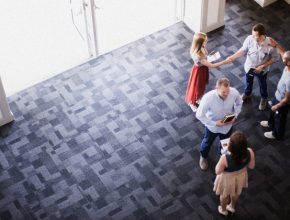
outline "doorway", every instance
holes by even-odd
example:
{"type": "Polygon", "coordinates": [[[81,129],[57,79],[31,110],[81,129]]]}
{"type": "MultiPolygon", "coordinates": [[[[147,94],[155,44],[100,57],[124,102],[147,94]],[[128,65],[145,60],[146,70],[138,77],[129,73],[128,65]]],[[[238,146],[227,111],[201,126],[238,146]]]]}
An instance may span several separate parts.
{"type": "Polygon", "coordinates": [[[1,4],[0,13],[0,25],[2,29],[0,39],[0,72],[6,93],[8,96],[14,93],[46,79],[52,76],[87,60],[89,56],[86,50],[86,42],[80,38],[72,23],[70,7],[69,1],[49,0],[42,1],[32,0],[15,0],[6,2],[1,4]]]}
{"type": "Polygon", "coordinates": [[[177,22],[176,13],[176,0],[95,0],[96,8],[97,34],[98,39],[99,53],[104,53],[112,50],[148,35],[174,24],[177,22]]]}
{"type": "Polygon", "coordinates": [[[167,27],[177,22],[176,13],[176,0],[61,0],[45,0],[41,1],[35,0],[16,0],[12,1],[7,1],[1,5],[0,12],[0,24],[2,31],[0,38],[0,72],[1,76],[7,96],[8,96],[73,67],[85,62],[102,54],[122,46],[159,30],[167,27]]]}

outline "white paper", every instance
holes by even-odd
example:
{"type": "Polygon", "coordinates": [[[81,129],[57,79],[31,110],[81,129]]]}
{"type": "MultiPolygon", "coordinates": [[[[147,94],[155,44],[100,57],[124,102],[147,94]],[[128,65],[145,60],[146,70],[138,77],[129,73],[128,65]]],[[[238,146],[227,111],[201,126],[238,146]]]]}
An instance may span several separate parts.
{"type": "Polygon", "coordinates": [[[221,56],[219,52],[215,52],[214,54],[210,55],[207,56],[207,61],[209,62],[213,62],[221,58],[221,56]]]}
{"type": "Polygon", "coordinates": [[[228,138],[226,139],[220,140],[221,146],[222,146],[221,153],[223,154],[228,153],[228,146],[230,138],[228,138]]]}

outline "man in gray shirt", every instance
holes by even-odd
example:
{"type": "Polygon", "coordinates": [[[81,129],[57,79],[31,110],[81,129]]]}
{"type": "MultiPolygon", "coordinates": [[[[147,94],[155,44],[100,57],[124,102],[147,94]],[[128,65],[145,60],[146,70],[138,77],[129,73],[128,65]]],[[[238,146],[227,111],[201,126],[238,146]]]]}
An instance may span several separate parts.
{"type": "Polygon", "coordinates": [[[275,93],[275,95],[272,101],[272,104],[270,116],[268,120],[269,121],[262,121],[260,122],[261,126],[269,128],[270,130],[269,132],[265,132],[264,135],[266,138],[273,139],[282,139],[284,135],[286,126],[287,119],[287,115],[289,110],[290,104],[290,51],[286,51],[283,55],[282,60],[283,58],[283,63],[286,65],[283,71],[283,73],[278,83],[277,89],[275,93]]]}
{"type": "Polygon", "coordinates": [[[261,24],[255,24],[252,29],[252,35],[249,35],[245,40],[242,47],[234,54],[228,58],[232,61],[246,54],[246,60],[244,65],[244,69],[246,74],[246,83],[243,96],[242,95],[243,101],[247,99],[251,96],[253,84],[254,77],[257,77],[259,82],[261,99],[259,106],[259,110],[263,110],[266,108],[268,95],[267,90],[267,83],[266,81],[267,77],[267,73],[270,69],[270,65],[278,60],[278,55],[275,49],[271,45],[270,39],[265,35],[265,27],[261,24]]]}

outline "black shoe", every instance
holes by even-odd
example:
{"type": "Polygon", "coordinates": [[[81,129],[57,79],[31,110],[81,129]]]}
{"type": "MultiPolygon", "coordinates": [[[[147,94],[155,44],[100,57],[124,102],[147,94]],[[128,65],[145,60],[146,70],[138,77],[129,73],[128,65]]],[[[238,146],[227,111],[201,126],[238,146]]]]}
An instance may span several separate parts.
{"type": "Polygon", "coordinates": [[[252,96],[250,95],[243,94],[241,98],[242,98],[243,102],[244,101],[250,98],[252,96]]]}

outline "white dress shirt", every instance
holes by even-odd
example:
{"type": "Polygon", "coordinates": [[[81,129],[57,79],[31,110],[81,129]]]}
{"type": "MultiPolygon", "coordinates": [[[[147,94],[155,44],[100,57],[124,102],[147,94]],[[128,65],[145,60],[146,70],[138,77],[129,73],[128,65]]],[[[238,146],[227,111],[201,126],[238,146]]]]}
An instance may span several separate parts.
{"type": "Polygon", "coordinates": [[[243,102],[239,93],[235,88],[230,87],[230,91],[228,96],[223,100],[218,94],[217,90],[210,91],[204,95],[197,110],[196,115],[197,119],[199,119],[211,132],[224,134],[228,133],[232,126],[232,124],[223,126],[216,126],[216,121],[223,119],[225,115],[233,113],[237,114],[236,115],[236,119],[241,110],[242,104],[243,102]]]}
{"type": "MultiPolygon", "coordinates": [[[[270,45],[270,41],[268,37],[266,37],[266,38],[262,43],[258,44],[254,37],[250,34],[245,40],[242,47],[241,48],[247,56],[246,57],[246,61],[244,65],[245,72],[247,73],[250,69],[254,67],[254,68],[262,64],[263,64],[271,59],[276,62],[279,58],[279,56],[275,48],[274,48],[270,45]]],[[[270,70],[270,66],[269,66],[263,71],[267,72],[270,70]]]]}

